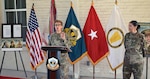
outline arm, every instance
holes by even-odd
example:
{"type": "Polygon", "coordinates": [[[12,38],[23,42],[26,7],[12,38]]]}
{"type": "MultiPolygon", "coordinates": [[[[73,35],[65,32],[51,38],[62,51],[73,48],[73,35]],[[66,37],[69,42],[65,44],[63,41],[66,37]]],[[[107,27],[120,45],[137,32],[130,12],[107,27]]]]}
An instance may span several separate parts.
{"type": "Polygon", "coordinates": [[[69,48],[69,43],[67,42],[69,42],[68,38],[65,34],[64,32],[64,34],[60,35],[62,34],[52,34],[50,38],[49,43],[51,46],[65,46],[69,48]]]}
{"type": "Polygon", "coordinates": [[[55,41],[53,41],[57,39],[56,38],[54,34],[51,34],[49,42],[49,45],[54,46],[55,45],[55,41]]]}
{"type": "Polygon", "coordinates": [[[69,39],[69,37],[66,33],[65,36],[65,38],[64,43],[67,48],[71,48],[71,43],[69,39]]]}
{"type": "Polygon", "coordinates": [[[124,44],[125,50],[127,47],[127,38],[128,40],[127,36],[128,36],[126,33],[124,40],[124,44]]]}
{"type": "Polygon", "coordinates": [[[144,38],[144,35],[141,35],[141,48],[143,56],[144,58],[145,56],[145,55],[147,51],[146,42],[144,38]]]}

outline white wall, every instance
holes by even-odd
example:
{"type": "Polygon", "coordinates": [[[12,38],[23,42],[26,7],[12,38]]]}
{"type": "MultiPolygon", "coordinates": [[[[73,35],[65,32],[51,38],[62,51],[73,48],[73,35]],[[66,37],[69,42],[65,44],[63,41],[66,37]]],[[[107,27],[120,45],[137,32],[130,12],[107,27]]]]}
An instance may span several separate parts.
{"type": "MultiPolygon", "coordinates": [[[[118,0],[118,4],[120,8],[121,13],[124,18],[126,26],[127,26],[129,21],[134,20],[136,20],[140,22],[150,22],[150,0],[118,0]]],[[[50,1],[52,0],[26,0],[27,6],[27,21],[29,18],[30,10],[32,6],[32,4],[33,2],[35,6],[35,10],[40,28],[41,31],[44,31],[43,30],[48,33],[48,26],[49,22],[50,6],[50,1]]],[[[114,0],[94,0],[94,6],[96,10],[100,20],[104,28],[107,25],[108,19],[111,13],[112,9],[114,5],[114,0]]],[[[73,6],[78,18],[78,19],[82,29],[83,27],[85,22],[91,5],[91,0],[72,0],[73,2],[73,6]]],[[[63,21],[63,23],[65,23],[70,7],[70,0],[54,0],[56,1],[57,15],[57,19],[59,19],[63,21]]],[[[6,54],[6,60],[3,67],[7,69],[16,69],[14,54],[11,52],[10,52],[6,54]]],[[[29,64],[29,56],[26,48],[24,46],[24,50],[22,53],[23,58],[25,65],[27,71],[32,71],[29,64]]],[[[4,18],[1,17],[3,17],[2,12],[2,0],[0,0],[0,24],[2,23],[4,18]]],[[[38,68],[38,72],[46,72],[46,70],[45,63],[38,68]]],[[[0,50],[0,64],[1,62],[1,61],[3,53],[0,50]]],[[[19,60],[19,69],[23,70],[20,62],[19,60]]],[[[102,67],[106,66],[104,62],[100,63],[103,64],[102,67]]],[[[20,61],[19,55],[18,56],[18,57],[20,61]]],[[[1,26],[0,28],[1,29],[1,26]]],[[[1,33],[1,30],[0,31],[1,33]]]]}

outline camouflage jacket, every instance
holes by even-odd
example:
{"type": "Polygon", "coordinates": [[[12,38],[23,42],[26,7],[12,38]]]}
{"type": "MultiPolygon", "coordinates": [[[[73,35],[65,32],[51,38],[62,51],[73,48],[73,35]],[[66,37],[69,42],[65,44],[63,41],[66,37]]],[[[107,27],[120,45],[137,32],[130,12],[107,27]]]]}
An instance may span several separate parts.
{"type": "Polygon", "coordinates": [[[148,46],[147,49],[147,53],[150,54],[150,46],[148,46]]]}
{"type": "Polygon", "coordinates": [[[146,48],[146,54],[150,55],[150,46],[147,42],[145,45],[146,45],[145,48],[146,46],[145,50],[146,48]]]}
{"type": "MultiPolygon", "coordinates": [[[[49,42],[51,46],[65,46],[69,48],[70,48],[69,42],[70,43],[68,40],[68,38],[65,34],[66,37],[66,40],[63,40],[60,35],[61,34],[55,33],[51,34],[51,36],[49,42]]],[[[59,54],[61,53],[58,53],[58,57],[60,64],[61,77],[62,76],[66,76],[69,68],[68,55],[68,53],[66,52],[62,52],[64,53],[59,54]]],[[[63,77],[63,79],[64,79],[64,78],[63,77]]]]}
{"type": "Polygon", "coordinates": [[[139,33],[134,33],[136,34],[131,33],[127,33],[125,36],[125,40],[124,43],[126,51],[125,52],[125,62],[132,63],[144,62],[143,61],[142,50],[143,50],[145,45],[143,44],[145,44],[144,41],[143,35],[139,33]]]}
{"type": "Polygon", "coordinates": [[[49,41],[49,42],[51,46],[65,46],[69,48],[70,48],[69,41],[67,35],[64,36],[66,36],[66,40],[64,40],[59,36],[61,35],[57,33],[53,33],[52,35],[51,33],[51,37],[49,41]]]}

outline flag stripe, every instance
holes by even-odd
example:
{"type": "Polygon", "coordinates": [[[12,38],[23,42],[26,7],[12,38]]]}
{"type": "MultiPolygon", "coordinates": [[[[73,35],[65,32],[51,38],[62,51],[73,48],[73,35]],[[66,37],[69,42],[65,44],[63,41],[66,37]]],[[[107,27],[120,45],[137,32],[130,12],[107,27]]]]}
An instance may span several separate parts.
{"type": "MultiPolygon", "coordinates": [[[[41,47],[42,43],[41,39],[38,39],[40,36],[39,30],[35,30],[38,32],[35,33],[37,37],[36,39],[38,40],[37,42],[39,49],[41,47]],[[39,41],[39,42],[38,43],[38,41],[39,41]]],[[[43,56],[42,58],[43,54],[41,50],[39,50],[39,54],[38,54],[43,61],[43,56]],[[41,55],[40,56],[40,54],[41,54],[41,55]]]]}
{"type": "Polygon", "coordinates": [[[27,33],[26,36],[26,45],[29,50],[29,41],[30,35],[28,30],[25,32],[27,33]]]}
{"type": "MultiPolygon", "coordinates": [[[[34,47],[36,51],[38,54],[37,54],[39,58],[39,54],[40,50],[38,50],[39,47],[38,42],[39,42],[38,38],[39,38],[36,34],[36,32],[34,32],[34,34],[33,39],[37,41],[33,41],[34,43],[34,47]]],[[[35,29],[35,31],[36,31],[36,30],[35,29]]]]}
{"type": "Polygon", "coordinates": [[[30,53],[30,57],[31,55],[30,60],[32,63],[30,63],[35,65],[35,62],[32,61],[35,61],[34,57],[32,53],[30,53]]]}
{"type": "Polygon", "coordinates": [[[31,39],[36,40],[36,41],[33,41],[34,45],[32,45],[33,47],[34,49],[35,47],[34,52],[37,52],[37,54],[35,54],[35,55],[37,62],[40,57],[39,56],[39,52],[38,48],[40,47],[38,47],[36,42],[38,41],[37,40],[36,37],[34,37],[35,36],[37,35],[34,35],[33,38],[31,39]]]}
{"type": "MultiPolygon", "coordinates": [[[[36,65],[37,60],[36,60],[35,55],[34,51],[35,53],[33,46],[31,44],[31,50],[30,51],[33,56],[32,60],[33,59],[35,60],[30,62],[33,63],[36,65]]],[[[34,68],[34,67],[33,66],[33,68],[34,68]]]]}

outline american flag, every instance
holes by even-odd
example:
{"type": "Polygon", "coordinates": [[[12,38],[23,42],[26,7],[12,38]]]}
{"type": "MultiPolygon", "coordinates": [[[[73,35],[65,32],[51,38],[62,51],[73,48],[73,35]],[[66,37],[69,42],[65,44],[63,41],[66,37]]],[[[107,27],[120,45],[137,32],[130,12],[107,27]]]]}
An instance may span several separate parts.
{"type": "Polygon", "coordinates": [[[33,4],[31,11],[28,24],[26,35],[26,44],[30,54],[30,61],[32,69],[35,70],[37,67],[38,66],[44,61],[44,55],[41,48],[42,43],[40,34],[39,29],[39,27],[36,16],[34,9],[34,5],[33,4]]]}

